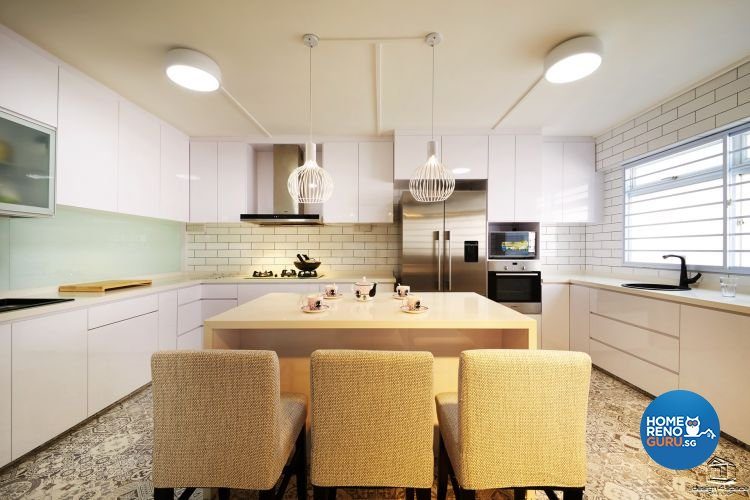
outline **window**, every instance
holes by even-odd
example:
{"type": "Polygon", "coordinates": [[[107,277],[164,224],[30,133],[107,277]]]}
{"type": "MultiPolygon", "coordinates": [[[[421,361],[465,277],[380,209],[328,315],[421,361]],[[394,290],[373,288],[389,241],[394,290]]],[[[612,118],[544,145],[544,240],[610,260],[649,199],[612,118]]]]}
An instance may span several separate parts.
{"type": "Polygon", "coordinates": [[[684,254],[690,266],[710,270],[750,271],[750,127],[746,126],[699,140],[669,151],[626,165],[624,171],[624,215],[623,234],[624,260],[627,265],[645,266],[664,265],[663,254],[684,254]]]}

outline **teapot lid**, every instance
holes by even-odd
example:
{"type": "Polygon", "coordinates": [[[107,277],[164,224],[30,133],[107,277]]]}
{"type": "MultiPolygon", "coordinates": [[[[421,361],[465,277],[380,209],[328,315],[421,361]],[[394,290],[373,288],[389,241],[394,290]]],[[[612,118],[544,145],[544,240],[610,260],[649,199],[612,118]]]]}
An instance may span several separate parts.
{"type": "Polygon", "coordinates": [[[370,285],[374,284],[372,282],[368,282],[366,276],[361,277],[361,281],[357,281],[355,284],[364,286],[365,285],[370,285]]]}

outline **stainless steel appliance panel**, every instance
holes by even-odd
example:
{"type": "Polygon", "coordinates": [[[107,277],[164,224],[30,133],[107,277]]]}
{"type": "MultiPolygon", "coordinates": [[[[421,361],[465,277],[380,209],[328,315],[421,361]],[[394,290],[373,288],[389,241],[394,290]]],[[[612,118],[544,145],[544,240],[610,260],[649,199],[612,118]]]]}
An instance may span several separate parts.
{"type": "Polygon", "coordinates": [[[485,296],[486,290],[487,267],[486,258],[486,191],[455,191],[445,203],[444,261],[443,282],[443,290],[457,292],[475,292],[485,296]]]}
{"type": "Polygon", "coordinates": [[[405,282],[409,284],[413,291],[430,292],[442,290],[442,264],[443,246],[442,239],[444,228],[444,203],[421,203],[416,201],[409,192],[405,192],[402,197],[402,276],[405,282]]]}

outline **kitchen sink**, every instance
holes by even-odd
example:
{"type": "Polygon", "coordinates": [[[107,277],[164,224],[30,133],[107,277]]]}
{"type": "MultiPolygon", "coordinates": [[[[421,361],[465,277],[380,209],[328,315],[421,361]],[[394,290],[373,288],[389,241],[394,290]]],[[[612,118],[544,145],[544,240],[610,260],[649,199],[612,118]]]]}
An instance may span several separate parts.
{"type": "Polygon", "coordinates": [[[678,285],[666,284],[642,283],[625,283],[620,286],[629,288],[650,290],[673,291],[680,291],[689,290],[689,288],[683,288],[678,285]]]}
{"type": "Polygon", "coordinates": [[[35,307],[70,301],[75,300],[72,298],[5,298],[0,300],[0,313],[12,311],[20,309],[35,307]]]}

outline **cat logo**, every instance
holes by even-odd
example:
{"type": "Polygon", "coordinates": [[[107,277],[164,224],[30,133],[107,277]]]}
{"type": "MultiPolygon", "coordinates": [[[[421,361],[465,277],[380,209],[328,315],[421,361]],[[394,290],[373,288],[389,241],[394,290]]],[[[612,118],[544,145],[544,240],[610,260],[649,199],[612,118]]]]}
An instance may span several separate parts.
{"type": "Polygon", "coordinates": [[[713,483],[726,484],[733,484],[736,480],[736,465],[730,461],[714,455],[706,464],[709,470],[709,475],[708,482],[713,483]]]}

